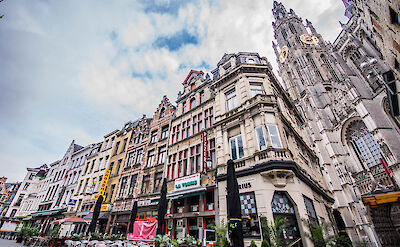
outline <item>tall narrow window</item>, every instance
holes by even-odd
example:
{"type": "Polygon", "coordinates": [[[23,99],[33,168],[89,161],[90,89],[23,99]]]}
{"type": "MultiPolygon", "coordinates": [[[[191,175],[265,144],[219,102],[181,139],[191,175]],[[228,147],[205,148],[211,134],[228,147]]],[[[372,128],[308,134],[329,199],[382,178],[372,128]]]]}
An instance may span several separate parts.
{"type": "Polygon", "coordinates": [[[234,90],[231,91],[226,94],[226,105],[227,111],[229,111],[233,109],[237,106],[236,95],[236,91],[234,90]]]}
{"type": "Polygon", "coordinates": [[[143,149],[139,149],[137,152],[136,156],[136,160],[135,164],[140,164],[142,160],[143,153],[143,149]]]}
{"type": "Polygon", "coordinates": [[[125,138],[123,142],[123,145],[120,153],[123,153],[125,151],[127,140],[128,142],[128,138],[125,138]]]}
{"type": "Polygon", "coordinates": [[[163,107],[160,111],[159,118],[163,118],[165,115],[165,108],[163,107]]]}
{"type": "Polygon", "coordinates": [[[128,176],[126,176],[122,178],[120,188],[120,192],[118,196],[120,198],[122,198],[124,196],[127,186],[128,176]]]}
{"type": "Polygon", "coordinates": [[[271,141],[272,147],[277,148],[282,148],[282,145],[280,136],[279,131],[277,125],[268,125],[268,130],[271,141]]]}
{"type": "Polygon", "coordinates": [[[158,164],[163,164],[165,161],[167,151],[166,146],[162,146],[164,147],[159,148],[158,160],[158,164]]]}
{"type": "Polygon", "coordinates": [[[163,172],[157,172],[156,174],[155,172],[154,181],[154,188],[153,192],[156,193],[156,192],[160,192],[162,183],[163,172]]]}
{"type": "Polygon", "coordinates": [[[150,175],[145,175],[144,177],[143,175],[142,188],[142,193],[145,194],[149,193],[151,192],[150,183],[150,175]]]}
{"type": "Polygon", "coordinates": [[[148,152],[147,163],[147,167],[149,167],[153,165],[154,163],[155,154],[155,150],[152,150],[148,152]]]}
{"type": "Polygon", "coordinates": [[[311,54],[307,54],[306,56],[308,60],[311,64],[314,71],[318,77],[322,80],[323,80],[322,76],[319,70],[319,69],[315,63],[315,62],[311,56],[309,55],[311,54]]]}
{"type": "Polygon", "coordinates": [[[241,135],[240,135],[230,138],[229,143],[230,141],[231,154],[231,158],[234,160],[242,158],[244,155],[242,138],[241,135]]]}
{"type": "Polygon", "coordinates": [[[114,155],[116,155],[117,154],[120,143],[121,142],[117,142],[116,145],[114,152],[113,156],[114,155]]]}
{"type": "Polygon", "coordinates": [[[132,165],[134,160],[134,152],[132,152],[128,154],[128,160],[126,166],[128,167],[132,165]]]}
{"type": "Polygon", "coordinates": [[[266,147],[266,141],[265,137],[264,128],[262,126],[258,126],[256,129],[256,130],[258,145],[260,151],[265,149],[266,147]]]}
{"type": "Polygon", "coordinates": [[[318,220],[316,212],[314,206],[313,201],[309,198],[303,195],[304,202],[306,207],[307,214],[309,218],[311,224],[315,225],[318,224],[318,220]]]}
{"type": "Polygon", "coordinates": [[[132,175],[130,180],[130,184],[128,194],[128,196],[132,196],[134,194],[136,183],[137,178],[137,174],[133,175],[132,175]]]}
{"type": "Polygon", "coordinates": [[[204,103],[205,99],[204,95],[204,91],[201,91],[200,94],[200,104],[204,103]]]}
{"type": "Polygon", "coordinates": [[[166,139],[168,136],[169,130],[169,126],[167,125],[168,126],[163,126],[161,132],[161,140],[166,139]]]}
{"type": "Polygon", "coordinates": [[[185,101],[183,104],[182,112],[185,113],[187,110],[187,105],[185,101]]]}
{"type": "Polygon", "coordinates": [[[191,85],[191,89],[189,90],[193,91],[196,87],[195,83],[194,83],[192,84],[191,85]]]}
{"type": "Polygon", "coordinates": [[[322,54],[321,57],[321,58],[326,66],[329,72],[336,81],[339,81],[339,79],[336,73],[331,65],[331,64],[328,60],[326,56],[322,54]]]}
{"type": "Polygon", "coordinates": [[[253,97],[259,94],[264,95],[265,93],[263,87],[261,83],[250,83],[250,89],[252,97],[253,97]]]}
{"type": "Polygon", "coordinates": [[[190,109],[192,109],[196,107],[196,99],[194,98],[192,98],[190,102],[190,109]]]}
{"type": "Polygon", "coordinates": [[[155,143],[157,140],[157,131],[153,131],[152,133],[151,131],[151,138],[150,143],[155,143]]]}
{"type": "Polygon", "coordinates": [[[292,23],[289,23],[289,27],[290,31],[294,34],[296,34],[296,31],[292,23]]]}

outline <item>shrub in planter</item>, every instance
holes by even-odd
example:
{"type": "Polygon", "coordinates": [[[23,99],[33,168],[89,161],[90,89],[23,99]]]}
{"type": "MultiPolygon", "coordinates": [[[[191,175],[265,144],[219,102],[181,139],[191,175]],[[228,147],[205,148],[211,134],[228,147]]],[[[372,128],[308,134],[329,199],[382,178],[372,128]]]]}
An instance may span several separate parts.
{"type": "Polygon", "coordinates": [[[254,240],[251,240],[251,242],[250,247],[257,247],[257,246],[254,240]]]}

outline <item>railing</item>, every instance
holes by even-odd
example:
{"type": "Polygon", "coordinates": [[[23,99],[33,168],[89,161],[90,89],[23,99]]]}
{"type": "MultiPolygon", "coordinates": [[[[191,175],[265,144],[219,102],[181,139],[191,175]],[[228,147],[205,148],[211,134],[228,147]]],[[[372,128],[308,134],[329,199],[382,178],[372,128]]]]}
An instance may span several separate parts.
{"type": "Polygon", "coordinates": [[[260,161],[268,159],[278,159],[283,160],[288,159],[292,159],[292,156],[289,150],[285,149],[280,149],[268,148],[268,149],[261,151],[255,154],[255,159],[256,161],[260,161]]]}

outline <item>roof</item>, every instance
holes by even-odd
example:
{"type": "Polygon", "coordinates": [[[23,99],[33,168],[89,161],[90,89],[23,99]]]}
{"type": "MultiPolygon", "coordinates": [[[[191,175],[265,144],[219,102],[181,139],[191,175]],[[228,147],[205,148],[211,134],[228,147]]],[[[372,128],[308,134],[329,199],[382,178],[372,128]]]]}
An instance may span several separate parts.
{"type": "Polygon", "coordinates": [[[199,74],[202,75],[204,74],[204,72],[200,70],[200,71],[195,70],[191,70],[182,84],[185,85],[193,73],[199,75],[199,74]]]}

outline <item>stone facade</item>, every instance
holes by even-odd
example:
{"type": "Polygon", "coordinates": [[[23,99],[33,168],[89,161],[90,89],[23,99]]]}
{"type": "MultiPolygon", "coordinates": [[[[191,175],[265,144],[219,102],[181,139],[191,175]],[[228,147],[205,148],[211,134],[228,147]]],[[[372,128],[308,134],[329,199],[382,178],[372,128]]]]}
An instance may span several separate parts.
{"type": "Polygon", "coordinates": [[[226,164],[229,159],[234,159],[241,201],[245,243],[247,247],[252,239],[261,241],[259,218],[264,217],[271,221],[279,214],[288,220],[286,239],[287,244],[300,241],[306,246],[310,246],[310,242],[305,236],[306,228],[302,220],[305,219],[318,222],[330,221],[330,208],[334,200],[328,191],[323,179],[316,154],[312,151],[304,130],[304,120],[289,97],[285,92],[272,72],[272,68],[266,58],[261,57],[256,53],[246,53],[242,52],[237,54],[227,54],[222,58],[213,72],[214,76],[212,87],[215,93],[215,129],[218,170],[219,220],[226,220],[226,164]]]}

